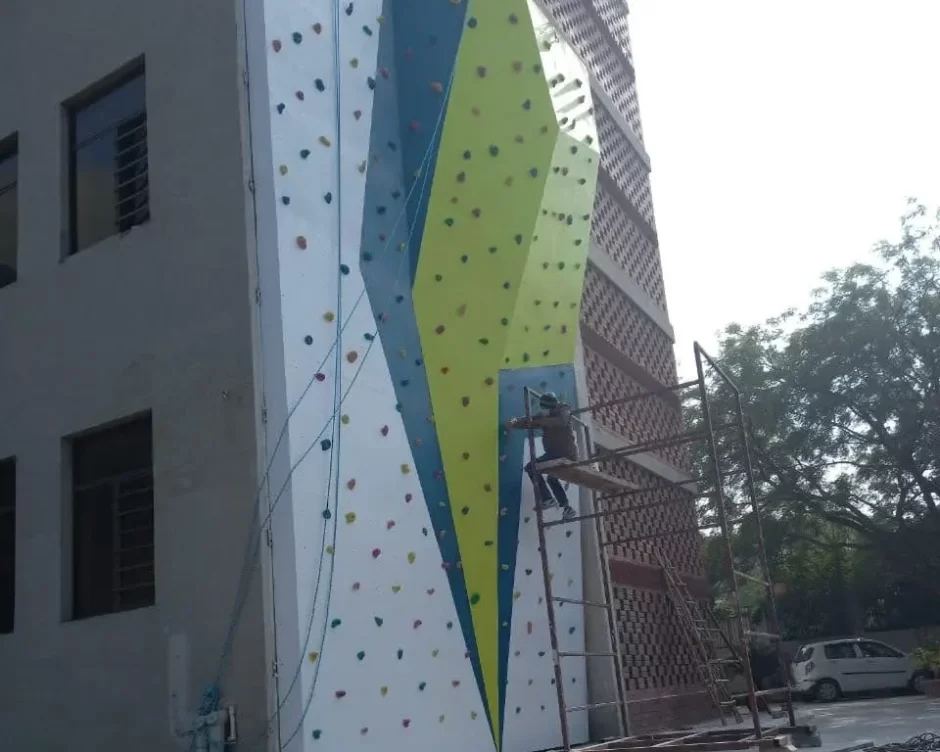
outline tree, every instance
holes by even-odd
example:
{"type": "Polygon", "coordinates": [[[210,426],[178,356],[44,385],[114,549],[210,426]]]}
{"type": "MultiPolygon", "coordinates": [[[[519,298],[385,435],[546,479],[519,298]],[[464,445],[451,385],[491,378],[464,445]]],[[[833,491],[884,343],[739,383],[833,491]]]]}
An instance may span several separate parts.
{"type": "MultiPolygon", "coordinates": [[[[854,565],[874,561],[899,584],[933,596],[940,594],[940,257],[940,211],[931,218],[924,207],[913,202],[902,219],[900,240],[876,246],[876,263],[854,265],[827,273],[810,306],[804,312],[789,311],[759,327],[727,326],[720,341],[718,358],[741,386],[757,489],[773,546],[772,568],[803,582],[818,576],[794,559],[796,552],[827,564],[828,589],[839,585],[831,576],[841,572],[843,589],[857,573],[854,565]]],[[[746,489],[739,474],[726,481],[729,514],[746,522],[746,489]]],[[[743,468],[743,453],[734,431],[719,434],[719,450],[731,471],[743,468]]],[[[708,379],[714,416],[733,415],[732,394],[716,379],[708,379]]],[[[736,525],[736,555],[747,557],[746,529],[736,525]]],[[[694,407],[688,413],[692,425],[700,425],[701,417],[694,407]]],[[[696,457],[701,472],[708,474],[705,456],[696,457]]]]}

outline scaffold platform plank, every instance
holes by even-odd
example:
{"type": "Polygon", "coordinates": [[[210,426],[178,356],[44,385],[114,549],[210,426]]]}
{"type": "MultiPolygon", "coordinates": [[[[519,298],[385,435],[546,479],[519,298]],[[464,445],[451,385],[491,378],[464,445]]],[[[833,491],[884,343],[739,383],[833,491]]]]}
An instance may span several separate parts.
{"type": "Polygon", "coordinates": [[[638,489],[636,485],[602,472],[588,465],[572,464],[570,460],[560,459],[539,463],[535,466],[537,471],[553,476],[559,479],[579,486],[608,494],[615,494],[638,489]]]}

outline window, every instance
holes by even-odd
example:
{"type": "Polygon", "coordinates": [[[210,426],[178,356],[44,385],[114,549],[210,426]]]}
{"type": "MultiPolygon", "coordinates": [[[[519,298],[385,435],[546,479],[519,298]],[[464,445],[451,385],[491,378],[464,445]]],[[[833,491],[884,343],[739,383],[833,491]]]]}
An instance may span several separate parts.
{"type": "Polygon", "coordinates": [[[859,644],[863,656],[867,658],[900,658],[904,655],[896,650],[884,644],[875,642],[862,642],[859,644]]]}
{"type": "Polygon", "coordinates": [[[17,278],[17,251],[18,219],[17,181],[18,159],[16,134],[0,141],[0,288],[13,283],[17,278]]]}
{"type": "Polygon", "coordinates": [[[72,439],[74,615],[76,619],[153,605],[155,600],[152,447],[151,418],[146,416],[72,439]]]}
{"type": "Polygon", "coordinates": [[[824,646],[825,657],[830,660],[853,659],[857,658],[853,643],[847,642],[829,644],[824,646]]]}
{"type": "Polygon", "coordinates": [[[14,623],[15,595],[15,557],[16,527],[15,523],[16,479],[14,459],[0,460],[0,634],[13,632],[14,623]]]}
{"type": "Polygon", "coordinates": [[[814,646],[802,646],[793,658],[793,663],[801,663],[809,661],[812,657],[814,652],[814,646]]]}
{"type": "Polygon", "coordinates": [[[144,67],[141,61],[105,87],[97,86],[90,95],[82,95],[74,102],[67,105],[69,140],[70,255],[76,253],[110,236],[126,232],[149,219],[149,194],[147,128],[144,67]]]}

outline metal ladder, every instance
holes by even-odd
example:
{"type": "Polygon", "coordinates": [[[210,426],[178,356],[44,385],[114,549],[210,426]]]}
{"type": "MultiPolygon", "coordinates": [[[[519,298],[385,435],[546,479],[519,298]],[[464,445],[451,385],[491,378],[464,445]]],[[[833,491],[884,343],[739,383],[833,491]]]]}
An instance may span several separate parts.
{"type": "MultiPolygon", "coordinates": [[[[681,632],[697,663],[696,667],[708,694],[719,713],[722,725],[726,725],[726,716],[730,714],[738,724],[744,720],[737,708],[735,697],[731,694],[725,668],[728,665],[740,664],[743,670],[743,663],[733,650],[730,658],[722,657],[716,640],[726,638],[713,618],[690,593],[686,584],[677,571],[661,550],[655,547],[654,552],[663,571],[667,587],[667,592],[679,618],[681,632]]],[[[725,646],[730,648],[728,641],[725,646]]]]}
{"type": "MultiPolygon", "coordinates": [[[[605,512],[598,508],[604,501],[598,497],[598,489],[581,486],[591,492],[593,513],[573,517],[569,519],[547,520],[541,504],[536,498],[536,516],[540,558],[546,594],[546,605],[562,739],[562,749],[567,752],[572,749],[567,714],[603,708],[617,708],[621,736],[627,733],[628,725],[619,637],[613,604],[611,579],[606,553],[607,535],[603,519],[613,512],[605,512]],[[583,521],[593,521],[597,538],[598,565],[601,576],[603,598],[601,602],[554,596],[545,529],[559,525],[578,525],[583,521]],[[556,604],[570,604],[605,610],[606,614],[609,650],[598,652],[563,652],[559,648],[555,610],[556,604]],[[612,660],[616,697],[610,700],[569,707],[565,699],[561,660],[582,657],[588,660],[605,659],[612,660]]],[[[581,453],[590,458],[595,452],[589,429],[579,421],[582,431],[581,453]]],[[[531,399],[538,393],[525,388],[526,419],[531,419],[531,399]]],[[[533,431],[529,430],[528,440],[531,458],[536,457],[533,431]]],[[[537,473],[552,474],[550,470],[544,470],[535,465],[533,470],[537,473]]]]}

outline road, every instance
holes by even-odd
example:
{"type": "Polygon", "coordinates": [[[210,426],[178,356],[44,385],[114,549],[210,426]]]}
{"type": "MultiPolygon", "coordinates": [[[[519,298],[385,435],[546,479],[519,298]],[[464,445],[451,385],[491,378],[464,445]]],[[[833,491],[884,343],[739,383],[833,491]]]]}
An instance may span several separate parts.
{"type": "Polygon", "coordinates": [[[821,752],[828,752],[849,746],[860,741],[872,741],[877,745],[902,741],[924,732],[940,733],[940,699],[930,699],[920,696],[849,700],[828,704],[798,704],[797,709],[797,722],[803,724],[816,724],[822,739],[821,752]]]}

